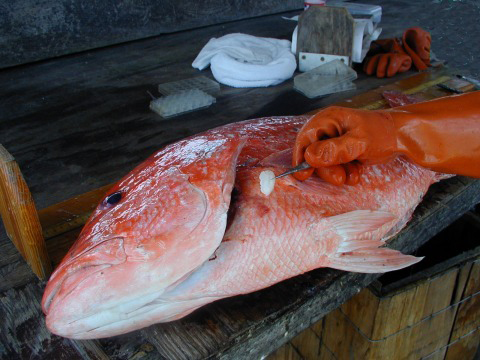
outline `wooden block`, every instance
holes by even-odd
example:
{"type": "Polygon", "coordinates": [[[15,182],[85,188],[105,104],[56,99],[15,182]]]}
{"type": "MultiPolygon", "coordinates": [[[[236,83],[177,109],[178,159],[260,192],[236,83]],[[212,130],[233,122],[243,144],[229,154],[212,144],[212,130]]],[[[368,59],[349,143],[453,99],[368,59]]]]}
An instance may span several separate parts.
{"type": "Polygon", "coordinates": [[[51,272],[51,266],[42,232],[40,223],[35,205],[29,189],[15,160],[1,144],[0,146],[0,212],[5,225],[6,230],[9,237],[37,276],[41,279],[46,279],[51,272]]]}
{"type": "Polygon", "coordinates": [[[352,54],[354,21],[352,17],[345,8],[340,8],[324,6],[312,6],[300,15],[298,27],[297,50],[297,54],[304,52],[322,54],[347,56],[351,59],[352,54]]]}

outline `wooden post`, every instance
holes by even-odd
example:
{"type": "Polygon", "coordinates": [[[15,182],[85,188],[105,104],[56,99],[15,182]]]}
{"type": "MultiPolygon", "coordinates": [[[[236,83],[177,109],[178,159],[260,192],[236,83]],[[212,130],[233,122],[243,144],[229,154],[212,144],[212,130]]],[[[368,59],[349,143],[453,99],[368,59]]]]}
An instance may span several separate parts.
{"type": "Polygon", "coordinates": [[[22,175],[19,167],[12,155],[0,144],[0,213],[4,223],[8,236],[36,275],[41,279],[45,279],[51,274],[51,264],[48,255],[44,238],[43,239],[42,230],[35,205],[29,189],[22,175]]]}

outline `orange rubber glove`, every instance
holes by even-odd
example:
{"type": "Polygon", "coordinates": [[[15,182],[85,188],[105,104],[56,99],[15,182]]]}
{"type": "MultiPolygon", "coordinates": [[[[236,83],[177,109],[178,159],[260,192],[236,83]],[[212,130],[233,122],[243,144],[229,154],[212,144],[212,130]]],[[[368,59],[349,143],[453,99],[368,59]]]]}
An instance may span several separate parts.
{"type": "Polygon", "coordinates": [[[431,38],[430,33],[418,27],[414,27],[406,30],[403,35],[401,44],[399,39],[392,39],[378,40],[373,42],[369,51],[368,55],[364,61],[364,71],[369,75],[376,74],[377,77],[382,78],[386,76],[391,77],[398,73],[408,71],[411,67],[412,63],[419,71],[424,70],[430,65],[430,54],[431,38]]]}
{"type": "Polygon", "coordinates": [[[385,40],[378,40],[373,43],[369,53],[369,57],[365,59],[363,70],[369,75],[377,74],[375,75],[380,78],[395,76],[393,75],[407,71],[411,68],[412,60],[410,56],[406,54],[401,45],[397,39],[389,39],[385,40]]]}
{"type": "Polygon", "coordinates": [[[411,58],[415,67],[420,71],[425,69],[430,66],[430,56],[431,38],[430,33],[418,27],[414,27],[406,30],[403,35],[403,46],[405,50],[411,58]]]}
{"type": "Polygon", "coordinates": [[[371,111],[338,107],[330,107],[320,111],[307,121],[298,133],[293,151],[292,165],[296,166],[306,160],[313,168],[301,171],[293,175],[299,180],[305,180],[314,172],[323,179],[337,185],[346,184],[353,185],[360,179],[361,173],[358,163],[369,164],[383,163],[398,155],[403,154],[417,164],[435,171],[476,177],[480,177],[480,90],[472,93],[447,97],[425,102],[384,110],[371,111]]]}

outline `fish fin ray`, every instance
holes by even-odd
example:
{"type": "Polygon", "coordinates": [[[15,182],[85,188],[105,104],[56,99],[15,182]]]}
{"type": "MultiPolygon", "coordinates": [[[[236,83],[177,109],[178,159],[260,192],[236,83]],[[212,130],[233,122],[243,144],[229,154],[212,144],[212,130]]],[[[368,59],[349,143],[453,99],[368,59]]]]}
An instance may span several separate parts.
{"type": "Polygon", "coordinates": [[[363,249],[351,252],[338,253],[333,256],[328,258],[329,263],[329,267],[341,270],[366,273],[382,273],[401,269],[412,265],[422,260],[424,257],[417,257],[403,254],[399,251],[387,248],[376,248],[374,249],[363,249]]]}
{"type": "Polygon", "coordinates": [[[370,273],[381,273],[400,269],[416,263],[422,259],[409,255],[405,255],[398,251],[384,247],[386,238],[390,231],[398,221],[397,217],[388,211],[378,210],[357,210],[326,218],[334,230],[339,240],[335,253],[328,257],[329,267],[347,271],[370,273]]]}
{"type": "Polygon", "coordinates": [[[391,222],[397,218],[388,211],[356,210],[350,212],[330,217],[326,219],[334,229],[341,239],[337,252],[345,252],[352,251],[363,248],[373,248],[381,246],[385,243],[381,233],[389,230],[391,222]]]}

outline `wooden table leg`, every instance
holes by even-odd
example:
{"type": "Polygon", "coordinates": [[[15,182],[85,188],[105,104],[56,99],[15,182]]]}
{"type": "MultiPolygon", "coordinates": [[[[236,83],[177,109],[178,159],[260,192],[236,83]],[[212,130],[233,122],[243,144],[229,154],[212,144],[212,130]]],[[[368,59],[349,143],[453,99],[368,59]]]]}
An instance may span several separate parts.
{"type": "Polygon", "coordinates": [[[37,276],[41,279],[45,279],[51,274],[51,263],[49,259],[44,238],[43,239],[42,230],[35,205],[29,189],[23,177],[19,167],[12,155],[0,144],[0,213],[2,218],[8,235],[18,250],[37,276]]]}

